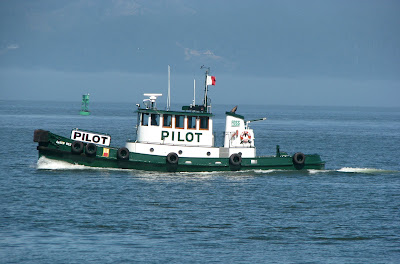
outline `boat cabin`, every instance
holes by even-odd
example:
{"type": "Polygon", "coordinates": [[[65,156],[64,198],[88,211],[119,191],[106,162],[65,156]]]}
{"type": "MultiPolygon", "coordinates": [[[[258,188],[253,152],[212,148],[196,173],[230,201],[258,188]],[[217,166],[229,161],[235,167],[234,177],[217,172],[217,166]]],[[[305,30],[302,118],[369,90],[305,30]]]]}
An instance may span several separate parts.
{"type": "Polygon", "coordinates": [[[209,113],[199,112],[170,111],[158,110],[154,108],[144,109],[139,108],[138,110],[137,143],[146,143],[174,145],[194,146],[213,147],[214,145],[212,114],[209,113]]]}
{"type": "Polygon", "coordinates": [[[244,157],[254,157],[256,152],[254,144],[254,135],[253,130],[248,127],[249,123],[245,121],[244,117],[235,113],[234,111],[226,112],[226,121],[223,147],[215,147],[214,143],[213,124],[213,114],[206,111],[210,109],[201,105],[182,106],[182,111],[159,110],[156,106],[156,99],[163,94],[144,94],[150,98],[144,100],[144,106],[138,105],[138,110],[136,138],[136,142],[127,142],[126,146],[130,151],[134,151],[145,154],[158,155],[163,155],[174,149],[180,155],[191,155],[207,157],[227,157],[233,153],[240,153],[244,157]]]}

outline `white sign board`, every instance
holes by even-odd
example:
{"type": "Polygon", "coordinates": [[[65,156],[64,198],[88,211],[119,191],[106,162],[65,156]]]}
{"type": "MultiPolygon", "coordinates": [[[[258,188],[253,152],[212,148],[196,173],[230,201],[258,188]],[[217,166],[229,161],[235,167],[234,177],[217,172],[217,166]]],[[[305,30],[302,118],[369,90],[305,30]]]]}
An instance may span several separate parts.
{"type": "Polygon", "coordinates": [[[84,131],[82,131],[75,129],[71,131],[71,139],[73,140],[80,141],[88,143],[93,143],[99,145],[109,146],[111,142],[111,136],[107,135],[100,134],[84,131]]]}

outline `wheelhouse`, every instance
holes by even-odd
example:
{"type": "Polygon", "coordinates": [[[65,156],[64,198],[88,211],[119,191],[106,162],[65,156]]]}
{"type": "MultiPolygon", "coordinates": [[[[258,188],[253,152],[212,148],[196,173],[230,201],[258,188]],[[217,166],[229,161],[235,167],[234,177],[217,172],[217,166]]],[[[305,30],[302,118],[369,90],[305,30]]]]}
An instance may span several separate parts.
{"type": "Polygon", "coordinates": [[[138,108],[138,121],[136,142],[141,143],[166,144],[175,145],[213,147],[214,145],[212,114],[203,112],[171,111],[152,109],[142,109],[138,108]]]}

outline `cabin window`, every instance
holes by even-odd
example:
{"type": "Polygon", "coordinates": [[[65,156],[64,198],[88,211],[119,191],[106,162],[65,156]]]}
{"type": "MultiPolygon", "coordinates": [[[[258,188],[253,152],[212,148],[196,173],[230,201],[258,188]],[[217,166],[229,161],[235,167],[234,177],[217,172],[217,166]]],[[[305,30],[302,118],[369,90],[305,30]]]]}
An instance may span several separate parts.
{"type": "Polygon", "coordinates": [[[163,117],[163,127],[172,127],[172,115],[168,114],[164,114],[163,117]]]}
{"type": "Polygon", "coordinates": [[[144,126],[148,126],[148,122],[149,114],[147,113],[142,113],[141,125],[144,126]]]}
{"type": "Polygon", "coordinates": [[[175,128],[184,128],[184,116],[182,115],[176,115],[175,118],[175,128]]]}
{"type": "Polygon", "coordinates": [[[209,117],[200,117],[200,129],[203,129],[208,130],[209,128],[209,117]]]}
{"type": "Polygon", "coordinates": [[[187,129],[196,129],[196,116],[188,116],[187,119],[187,129]]]}
{"type": "Polygon", "coordinates": [[[159,126],[159,122],[160,116],[159,114],[151,114],[151,125],[154,126],[159,126]]]}

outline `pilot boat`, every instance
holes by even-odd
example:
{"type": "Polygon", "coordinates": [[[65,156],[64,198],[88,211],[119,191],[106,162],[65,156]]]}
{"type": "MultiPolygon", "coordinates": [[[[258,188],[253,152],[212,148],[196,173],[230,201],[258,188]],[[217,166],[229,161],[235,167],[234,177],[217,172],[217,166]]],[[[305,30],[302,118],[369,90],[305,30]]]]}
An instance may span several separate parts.
{"type": "Polygon", "coordinates": [[[266,119],[246,120],[244,116],[236,113],[237,107],[225,113],[225,129],[223,146],[214,146],[213,117],[210,101],[208,97],[208,85],[215,85],[215,77],[209,75],[209,68],[205,69],[204,103],[198,106],[194,103],[188,106],[183,106],[181,110],[169,110],[169,88],[168,93],[167,109],[162,110],[157,108],[157,98],[163,94],[153,93],[146,93],[142,105],[137,104],[137,116],[136,139],[132,141],[127,141],[124,147],[110,147],[111,135],[73,128],[69,137],[58,135],[46,130],[38,129],[34,131],[34,142],[38,143],[37,149],[40,157],[93,167],[131,169],[151,171],[180,172],[262,170],[278,169],[283,170],[293,170],[324,169],[325,163],[318,154],[304,154],[298,151],[292,155],[280,151],[279,145],[276,146],[275,154],[270,156],[257,156],[256,151],[254,130],[249,126],[253,122],[266,119]]]}

